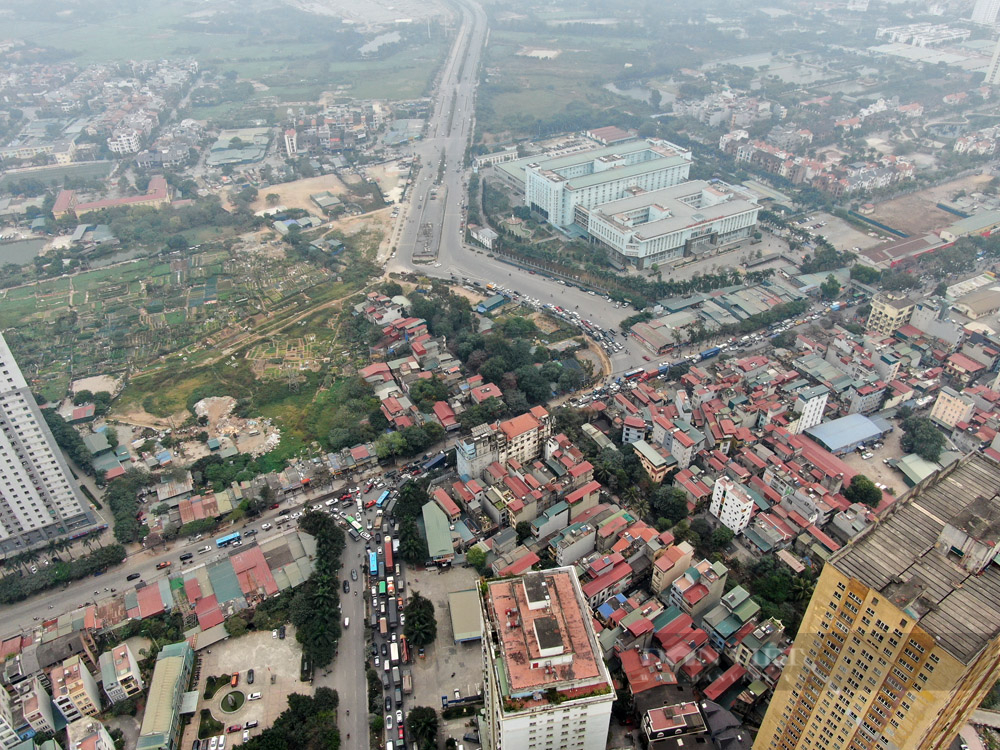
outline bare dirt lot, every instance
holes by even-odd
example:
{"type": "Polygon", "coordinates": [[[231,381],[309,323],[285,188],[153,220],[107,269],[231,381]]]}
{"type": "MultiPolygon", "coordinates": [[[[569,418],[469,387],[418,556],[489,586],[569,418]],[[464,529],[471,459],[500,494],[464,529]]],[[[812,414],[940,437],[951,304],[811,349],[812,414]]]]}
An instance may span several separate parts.
{"type": "Polygon", "coordinates": [[[957,221],[957,217],[937,207],[937,203],[949,199],[957,192],[963,190],[969,192],[980,189],[993,178],[988,175],[971,175],[966,177],[920,191],[889,201],[877,204],[872,218],[910,235],[919,235],[950,224],[957,221]]]}
{"type": "Polygon", "coordinates": [[[278,204],[290,208],[297,208],[306,210],[315,215],[320,213],[319,207],[309,199],[309,195],[328,191],[334,195],[341,195],[347,193],[347,188],[338,176],[333,174],[328,174],[316,177],[303,179],[287,183],[272,185],[260,191],[258,199],[251,207],[254,211],[270,208],[265,198],[269,194],[277,194],[280,198],[278,204]]]}

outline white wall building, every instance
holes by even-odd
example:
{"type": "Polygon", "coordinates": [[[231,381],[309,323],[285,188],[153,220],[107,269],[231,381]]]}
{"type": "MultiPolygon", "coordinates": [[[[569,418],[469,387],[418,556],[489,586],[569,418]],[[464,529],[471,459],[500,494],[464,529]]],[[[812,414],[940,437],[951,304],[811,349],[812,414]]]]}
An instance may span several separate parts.
{"type": "Polygon", "coordinates": [[[824,386],[814,386],[800,389],[797,393],[794,411],[800,415],[795,427],[795,434],[801,434],[805,430],[822,423],[829,394],[829,389],[824,386]]]}
{"type": "Polygon", "coordinates": [[[11,700],[5,689],[0,691],[0,750],[12,750],[22,742],[15,729],[14,711],[11,704],[11,700]]]}
{"type": "Polygon", "coordinates": [[[119,154],[126,154],[135,153],[140,150],[142,142],[142,134],[137,130],[130,128],[116,129],[108,140],[108,146],[112,153],[119,154]]]}
{"type": "Polygon", "coordinates": [[[710,508],[711,514],[717,517],[722,523],[737,535],[749,524],[754,504],[754,500],[742,485],[736,483],[725,477],[721,477],[715,482],[710,508]]]}
{"type": "Polygon", "coordinates": [[[675,185],[687,179],[691,163],[691,152],[666,141],[650,139],[615,145],[600,149],[556,158],[543,159],[525,165],[525,205],[544,213],[553,226],[564,229],[575,223],[580,224],[577,207],[586,209],[625,197],[631,189],[651,191],[675,185]]]}
{"type": "Polygon", "coordinates": [[[293,129],[287,129],[284,133],[284,142],[286,153],[289,157],[293,156],[297,154],[297,132],[293,129]]]}
{"type": "Polygon", "coordinates": [[[72,480],[68,467],[4,338],[0,334],[0,552],[23,549],[74,530],[90,525],[93,521],[86,503],[81,497],[72,480]]]}
{"type": "Polygon", "coordinates": [[[583,219],[577,221],[594,239],[610,251],[610,258],[616,265],[648,268],[654,263],[669,263],[686,257],[703,255],[716,252],[731,243],[751,236],[756,229],[759,208],[753,195],[723,183],[695,180],[648,192],[632,191],[633,195],[597,205],[589,210],[577,210],[583,219]]]}
{"type": "Polygon", "coordinates": [[[593,630],[590,613],[573,567],[562,567],[488,583],[482,599],[484,620],[483,651],[485,719],[481,725],[481,743],[486,750],[604,750],[607,740],[614,689],[593,630]],[[554,691],[560,700],[551,700],[554,691]]]}

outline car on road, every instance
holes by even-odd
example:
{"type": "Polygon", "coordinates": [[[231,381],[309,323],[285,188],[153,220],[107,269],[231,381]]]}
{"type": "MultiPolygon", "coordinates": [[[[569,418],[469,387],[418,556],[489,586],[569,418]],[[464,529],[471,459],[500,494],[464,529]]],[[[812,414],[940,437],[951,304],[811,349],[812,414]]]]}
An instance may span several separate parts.
{"type": "Polygon", "coordinates": [[[346,594],[350,592],[350,586],[349,581],[345,580],[343,582],[343,592],[346,594]]]}
{"type": "Polygon", "coordinates": [[[180,561],[185,561],[189,560],[193,558],[193,553],[188,552],[180,555],[179,558],[180,561]]]}
{"type": "Polygon", "coordinates": [[[386,696],[384,701],[385,705],[385,709],[387,712],[391,711],[392,707],[392,702],[390,697],[386,696]]]}
{"type": "Polygon", "coordinates": [[[379,656],[376,655],[374,658],[374,666],[376,669],[381,665],[381,661],[379,656]]]}
{"type": "Polygon", "coordinates": [[[398,738],[401,742],[404,738],[404,730],[402,725],[401,723],[398,727],[398,738]]]}
{"type": "Polygon", "coordinates": [[[388,648],[387,644],[383,642],[381,645],[381,652],[383,656],[387,656],[388,654],[388,648]]]}
{"type": "Polygon", "coordinates": [[[156,565],[156,570],[160,570],[168,568],[172,565],[171,561],[162,561],[156,565]]]}
{"type": "Polygon", "coordinates": [[[250,694],[247,699],[249,701],[255,701],[261,699],[263,693],[257,692],[250,694]]]}
{"type": "Polygon", "coordinates": [[[358,573],[355,569],[351,569],[351,578],[353,581],[357,581],[358,577],[358,573]]]}
{"type": "Polygon", "coordinates": [[[253,684],[255,677],[254,669],[247,669],[247,674],[246,678],[248,684],[253,684]]]}
{"type": "Polygon", "coordinates": [[[257,535],[258,531],[254,529],[250,529],[242,533],[244,537],[253,536],[257,535]]]}
{"type": "Polygon", "coordinates": [[[141,577],[141,573],[132,573],[127,576],[127,581],[137,580],[141,577]]]}
{"type": "Polygon", "coordinates": [[[385,717],[385,728],[387,729],[391,729],[393,725],[393,720],[391,714],[387,714],[385,717]]]}
{"type": "Polygon", "coordinates": [[[397,710],[396,713],[396,723],[402,725],[403,721],[403,714],[401,710],[397,710]]]}

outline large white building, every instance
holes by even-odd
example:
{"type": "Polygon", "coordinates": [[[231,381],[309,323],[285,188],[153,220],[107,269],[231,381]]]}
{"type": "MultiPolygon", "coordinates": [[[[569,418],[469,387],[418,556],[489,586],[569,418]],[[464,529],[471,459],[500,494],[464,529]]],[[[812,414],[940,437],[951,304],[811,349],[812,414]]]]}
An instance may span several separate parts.
{"type": "Polygon", "coordinates": [[[88,507],[73,483],[68,467],[4,338],[0,334],[0,550],[4,553],[29,547],[91,524],[92,520],[88,507]]]}
{"type": "Polygon", "coordinates": [[[568,229],[574,222],[585,228],[585,214],[578,213],[578,209],[587,209],[625,197],[632,190],[652,191],[675,185],[687,179],[692,159],[690,151],[666,141],[650,139],[637,141],[555,158],[546,158],[525,165],[525,205],[544,214],[550,223],[561,229],[568,229]]]}
{"type": "Polygon", "coordinates": [[[480,737],[485,750],[604,750],[607,739],[614,689],[592,626],[591,615],[573,567],[562,567],[489,582],[483,595],[483,651],[485,718],[480,737]]]}
{"type": "Polygon", "coordinates": [[[648,268],[653,264],[669,263],[683,258],[717,252],[728,244],[747,238],[756,230],[759,207],[753,195],[718,181],[695,180],[648,192],[632,189],[629,196],[603,203],[592,208],[578,207],[577,213],[582,219],[577,221],[594,240],[608,249],[611,261],[620,267],[648,268]]]}
{"type": "Polygon", "coordinates": [[[736,483],[726,477],[720,477],[715,483],[710,508],[710,513],[719,519],[723,525],[738,535],[749,523],[754,505],[754,501],[752,497],[741,484],[736,483]]]}
{"type": "Polygon", "coordinates": [[[990,26],[995,25],[1000,11],[1000,0],[977,0],[973,8],[971,19],[973,23],[990,26]]]}

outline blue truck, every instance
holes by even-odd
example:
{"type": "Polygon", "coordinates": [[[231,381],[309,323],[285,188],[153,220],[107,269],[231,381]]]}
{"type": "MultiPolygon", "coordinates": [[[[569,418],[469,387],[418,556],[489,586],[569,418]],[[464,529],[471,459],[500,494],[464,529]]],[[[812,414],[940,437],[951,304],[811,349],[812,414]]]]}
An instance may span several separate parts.
{"type": "Polygon", "coordinates": [[[720,353],[721,349],[720,347],[712,347],[705,350],[700,353],[699,358],[703,361],[715,356],[720,353]]]}

